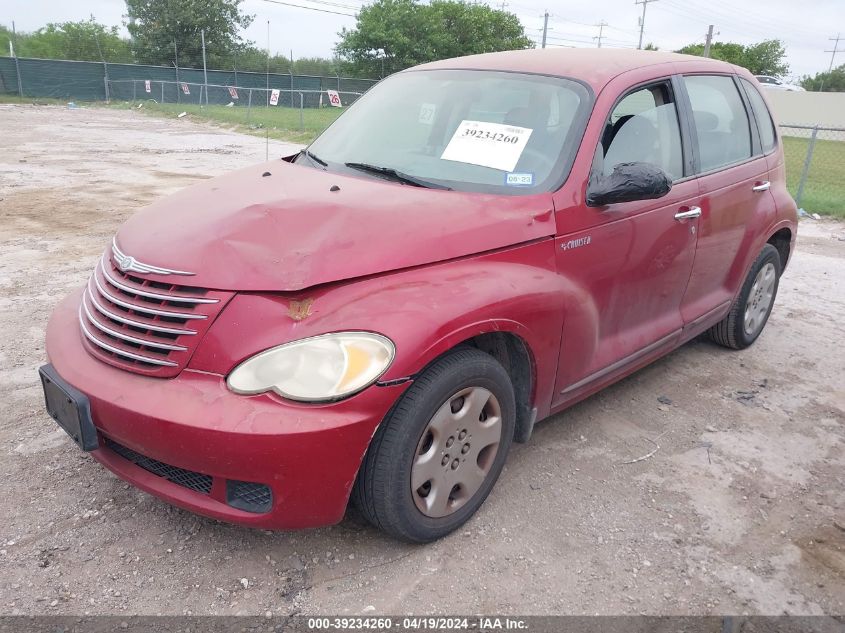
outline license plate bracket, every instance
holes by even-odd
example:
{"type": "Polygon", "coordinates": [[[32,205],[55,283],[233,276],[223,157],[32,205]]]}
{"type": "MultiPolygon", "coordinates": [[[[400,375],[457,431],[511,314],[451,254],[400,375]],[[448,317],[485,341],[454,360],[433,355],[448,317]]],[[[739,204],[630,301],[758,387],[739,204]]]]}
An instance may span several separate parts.
{"type": "Polygon", "coordinates": [[[38,368],[45,398],[45,405],[48,413],[54,420],[74,441],[84,451],[95,451],[99,446],[96,429],[91,416],[90,403],[87,396],[63,380],[52,366],[48,364],[38,368]]]}

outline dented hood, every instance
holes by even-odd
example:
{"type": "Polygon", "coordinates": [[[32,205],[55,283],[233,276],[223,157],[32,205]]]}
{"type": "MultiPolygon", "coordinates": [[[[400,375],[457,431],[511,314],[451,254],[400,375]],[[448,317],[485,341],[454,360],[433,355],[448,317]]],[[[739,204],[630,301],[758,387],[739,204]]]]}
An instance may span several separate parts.
{"type": "Polygon", "coordinates": [[[179,283],[209,288],[243,291],[296,291],[316,285],[440,261],[504,247],[554,234],[551,195],[499,196],[419,188],[366,177],[344,176],[281,161],[272,161],[202,182],[156,202],[134,215],[117,233],[120,250],[145,264],[196,273],[189,278],[181,277],[179,283]]]}

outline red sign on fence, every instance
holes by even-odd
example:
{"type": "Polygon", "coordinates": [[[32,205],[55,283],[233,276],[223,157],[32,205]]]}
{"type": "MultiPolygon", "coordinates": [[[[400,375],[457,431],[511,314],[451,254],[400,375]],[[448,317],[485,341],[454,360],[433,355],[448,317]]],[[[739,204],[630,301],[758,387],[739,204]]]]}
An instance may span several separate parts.
{"type": "Polygon", "coordinates": [[[278,103],[280,95],[280,90],[276,89],[275,89],[271,91],[270,100],[270,105],[276,106],[278,103]]]}
{"type": "Polygon", "coordinates": [[[151,93],[151,81],[149,80],[145,80],[145,92],[147,93],[151,93]]]}
{"type": "Polygon", "coordinates": [[[237,101],[238,97],[239,99],[237,89],[234,87],[229,87],[228,90],[230,95],[232,99],[236,99],[237,101]]]}
{"type": "Polygon", "coordinates": [[[181,83],[181,87],[182,91],[185,95],[190,95],[190,91],[189,86],[187,83],[181,83]]]}
{"type": "Polygon", "coordinates": [[[327,90],[327,92],[331,106],[336,107],[342,107],[341,99],[338,92],[334,90],[327,90]]]}

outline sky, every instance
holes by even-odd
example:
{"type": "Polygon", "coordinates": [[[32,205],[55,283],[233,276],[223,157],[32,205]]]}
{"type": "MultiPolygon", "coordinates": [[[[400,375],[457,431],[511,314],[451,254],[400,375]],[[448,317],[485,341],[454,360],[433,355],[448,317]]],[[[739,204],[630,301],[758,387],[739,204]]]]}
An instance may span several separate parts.
{"type": "MultiPolygon", "coordinates": [[[[652,42],[662,50],[674,50],[692,42],[703,43],[709,24],[714,24],[715,40],[750,44],[766,39],[781,39],[786,45],[791,78],[828,70],[835,42],[829,39],[842,33],[836,65],[845,63],[845,0],[652,0],[647,3],[643,43],[652,42]]],[[[644,6],[631,0],[560,1],[545,5],[544,0],[485,0],[492,6],[513,12],[519,17],[528,35],[539,43],[546,9],[550,13],[547,46],[596,47],[601,22],[608,24],[602,28],[602,47],[636,48],[639,36],[638,22],[644,6]]],[[[243,35],[263,48],[267,46],[267,29],[269,20],[271,52],[296,57],[330,57],[340,29],[354,27],[356,12],[367,0],[277,0],[286,4],[265,0],[243,0],[242,9],[256,18],[243,35]]],[[[0,9],[0,23],[9,25],[14,20],[18,30],[33,31],[49,22],[76,21],[93,17],[100,23],[119,26],[124,33],[125,4],[120,0],[4,0],[0,9]]]]}

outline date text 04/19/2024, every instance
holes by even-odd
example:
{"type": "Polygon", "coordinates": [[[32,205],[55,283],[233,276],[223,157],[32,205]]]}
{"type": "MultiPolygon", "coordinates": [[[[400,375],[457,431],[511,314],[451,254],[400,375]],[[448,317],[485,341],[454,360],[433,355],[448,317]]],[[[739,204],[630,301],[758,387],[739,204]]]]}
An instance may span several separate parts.
{"type": "Polygon", "coordinates": [[[518,618],[502,617],[438,617],[422,616],[418,617],[408,616],[396,621],[389,617],[349,617],[333,618],[327,617],[309,618],[307,624],[308,630],[335,630],[344,631],[359,630],[388,631],[392,630],[403,631],[425,630],[430,631],[473,630],[482,633],[486,631],[513,630],[523,630],[528,628],[527,622],[518,618]]]}

